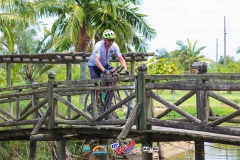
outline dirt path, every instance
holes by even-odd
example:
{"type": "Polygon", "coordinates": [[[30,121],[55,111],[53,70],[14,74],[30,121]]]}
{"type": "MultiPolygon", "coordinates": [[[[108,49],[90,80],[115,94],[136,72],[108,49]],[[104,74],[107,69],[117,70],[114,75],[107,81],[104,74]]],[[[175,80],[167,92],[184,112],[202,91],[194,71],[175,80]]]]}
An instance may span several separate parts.
{"type": "MultiPolygon", "coordinates": [[[[183,152],[190,151],[188,150],[193,150],[194,148],[193,142],[187,142],[182,141],[178,142],[161,142],[161,147],[164,159],[166,160],[170,158],[170,157],[183,152]]],[[[138,153],[130,155],[129,158],[129,160],[142,160],[142,152],[138,152],[138,153]]],[[[159,155],[156,153],[153,154],[153,159],[156,160],[158,160],[159,159],[159,155]]]]}

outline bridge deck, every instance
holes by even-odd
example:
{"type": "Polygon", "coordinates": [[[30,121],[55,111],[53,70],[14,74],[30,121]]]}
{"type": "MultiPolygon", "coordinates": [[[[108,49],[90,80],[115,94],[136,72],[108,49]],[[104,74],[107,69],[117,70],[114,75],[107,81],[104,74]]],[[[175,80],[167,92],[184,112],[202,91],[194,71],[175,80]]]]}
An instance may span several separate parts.
{"type": "MultiPolygon", "coordinates": [[[[188,130],[182,129],[178,129],[166,127],[153,126],[151,130],[140,131],[135,129],[135,125],[129,132],[128,138],[138,138],[143,140],[146,139],[149,143],[149,141],[153,142],[174,141],[193,141],[197,139],[206,142],[230,144],[240,145],[240,136],[235,136],[219,134],[207,132],[188,130]]],[[[41,129],[37,135],[31,137],[36,140],[42,140],[46,141],[46,140],[52,141],[57,140],[61,138],[68,140],[94,139],[100,138],[103,139],[116,139],[122,130],[123,127],[107,126],[73,126],[71,127],[58,127],[51,130],[49,129],[41,129]],[[46,135],[49,135],[47,140],[46,138],[46,135]],[[44,135],[44,138],[41,136],[44,135]]],[[[32,131],[32,127],[27,129],[23,129],[9,130],[0,131],[0,141],[19,140],[30,140],[30,136],[32,131]]]]}

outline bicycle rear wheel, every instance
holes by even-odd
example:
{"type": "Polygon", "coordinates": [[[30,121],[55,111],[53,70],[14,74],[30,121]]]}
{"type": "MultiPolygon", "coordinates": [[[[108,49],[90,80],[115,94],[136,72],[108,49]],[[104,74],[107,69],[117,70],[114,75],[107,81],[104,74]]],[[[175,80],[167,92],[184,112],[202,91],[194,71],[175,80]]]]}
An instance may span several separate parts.
{"type": "MultiPolygon", "coordinates": [[[[130,102],[131,104],[130,100],[129,102],[127,102],[116,110],[115,111],[113,115],[115,116],[115,118],[126,119],[128,118],[131,112],[130,102]]],[[[118,103],[124,99],[129,96],[129,94],[127,90],[117,90],[113,92],[115,93],[114,94],[112,100],[112,105],[114,105],[118,103]]]]}
{"type": "MultiPolygon", "coordinates": [[[[92,115],[93,104],[92,101],[91,94],[94,92],[90,91],[86,94],[86,97],[84,103],[84,112],[86,112],[92,115]]],[[[101,99],[100,93],[98,93],[98,101],[99,101],[97,105],[97,114],[100,115],[104,113],[106,109],[104,109],[101,99]]]]}
{"type": "Polygon", "coordinates": [[[88,112],[91,113],[92,106],[91,95],[92,92],[90,90],[86,95],[84,103],[84,112],[88,112]]]}

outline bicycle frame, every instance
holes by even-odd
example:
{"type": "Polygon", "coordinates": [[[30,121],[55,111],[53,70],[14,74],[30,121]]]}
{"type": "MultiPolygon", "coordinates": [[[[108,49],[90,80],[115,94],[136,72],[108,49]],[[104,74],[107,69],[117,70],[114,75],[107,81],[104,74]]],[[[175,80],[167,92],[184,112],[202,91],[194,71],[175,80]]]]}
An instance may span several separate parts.
{"type": "MultiPolygon", "coordinates": [[[[98,115],[102,115],[105,112],[112,107],[112,104],[116,104],[121,101],[123,97],[128,97],[128,91],[124,90],[122,92],[124,93],[119,93],[122,91],[118,90],[113,90],[109,91],[95,91],[91,91],[87,93],[84,104],[84,111],[92,114],[92,116],[97,116],[95,115],[96,109],[93,113],[92,111],[93,107],[92,103],[93,104],[92,100],[95,99],[97,103],[98,115]],[[106,93],[106,95],[104,101],[105,103],[102,102],[102,93],[106,93]],[[93,94],[95,95],[93,99],[93,94]],[[91,98],[90,102],[89,99],[89,98],[91,98]],[[97,94],[95,93],[96,92],[97,92],[97,94]]],[[[127,106],[127,111],[126,113],[123,109],[123,107],[119,107],[120,109],[120,115],[124,114],[127,119],[131,111],[130,104],[130,102],[127,102],[121,106],[127,106]]],[[[111,71],[111,75],[106,75],[109,76],[115,77],[119,75],[121,75],[124,73],[120,73],[123,68],[118,67],[113,71],[111,71]]],[[[115,81],[109,82],[108,81],[106,85],[106,81],[102,81],[100,84],[100,86],[113,86],[113,87],[117,85],[117,82],[115,81]]],[[[112,115],[117,118],[121,118],[117,115],[119,114],[115,111],[106,116],[111,118],[112,115]]],[[[101,76],[101,78],[106,78],[106,76],[105,74],[105,77],[101,76]]],[[[109,118],[104,118],[107,119],[109,118]]]]}
{"type": "MultiPolygon", "coordinates": [[[[116,98],[115,91],[107,91],[105,99],[106,99],[105,102],[105,104],[102,103],[102,96],[101,98],[102,94],[101,96],[102,93],[98,93],[100,94],[100,102],[103,108],[104,112],[109,108],[111,107],[112,98],[114,98],[115,104],[116,102],[116,98]]],[[[122,71],[123,67],[120,68],[120,66],[118,67],[113,71],[110,72],[110,76],[113,77],[117,77],[120,73],[122,71]]],[[[116,81],[111,82],[109,85],[106,86],[114,86],[112,87],[116,86],[116,81]]],[[[121,97],[119,91],[117,90],[118,97],[120,98],[121,101],[121,97]]],[[[102,83],[99,85],[104,86],[104,84],[102,83]]],[[[104,75],[106,76],[102,78],[105,78],[109,75],[104,75]]]]}

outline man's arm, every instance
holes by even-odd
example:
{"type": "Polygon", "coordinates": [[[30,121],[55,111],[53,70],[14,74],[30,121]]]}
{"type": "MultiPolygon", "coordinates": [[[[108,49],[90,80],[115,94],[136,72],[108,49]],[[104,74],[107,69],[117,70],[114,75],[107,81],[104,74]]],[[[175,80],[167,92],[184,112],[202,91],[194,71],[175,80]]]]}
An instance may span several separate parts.
{"type": "Polygon", "coordinates": [[[122,55],[117,57],[119,58],[118,59],[121,64],[124,68],[125,72],[127,69],[127,67],[126,62],[122,55]]]}
{"type": "Polygon", "coordinates": [[[106,70],[105,69],[101,63],[100,60],[100,56],[95,56],[95,63],[100,70],[102,71],[106,70]]]}

